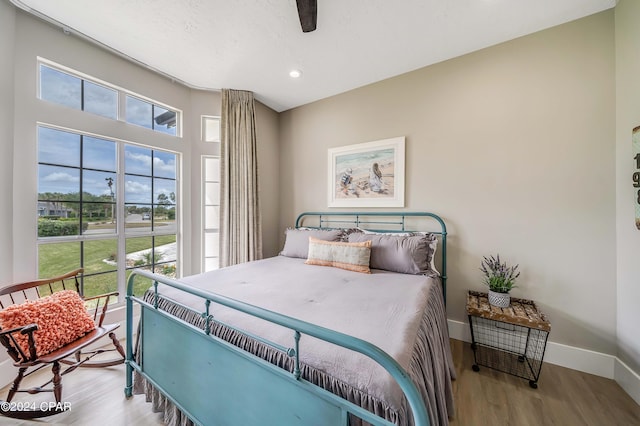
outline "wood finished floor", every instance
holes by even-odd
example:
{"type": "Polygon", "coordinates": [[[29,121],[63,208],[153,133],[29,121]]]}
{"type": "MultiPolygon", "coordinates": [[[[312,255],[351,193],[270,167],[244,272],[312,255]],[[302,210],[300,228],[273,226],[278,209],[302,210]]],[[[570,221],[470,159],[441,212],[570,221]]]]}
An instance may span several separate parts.
{"type": "MultiPolygon", "coordinates": [[[[473,355],[469,344],[451,339],[452,349],[458,377],[453,383],[457,415],[451,421],[451,426],[526,425],[597,426],[640,426],[640,407],[612,380],[545,363],[542,369],[538,390],[531,389],[526,380],[482,367],[480,372],[472,372],[473,355]]],[[[71,411],[36,421],[22,421],[0,418],[0,425],[106,425],[163,425],[160,414],[151,412],[151,405],[145,402],[144,396],[140,395],[128,400],[124,396],[124,365],[100,370],[85,369],[76,370],[63,378],[63,400],[71,403],[71,411]]],[[[48,380],[48,369],[28,378],[30,384],[48,380]]],[[[20,394],[16,399],[34,398],[47,401],[51,394],[28,395],[20,394]]],[[[8,387],[0,390],[0,398],[6,398],[8,387]]]]}
{"type": "Polygon", "coordinates": [[[470,344],[451,339],[451,343],[455,365],[458,377],[453,383],[456,408],[456,417],[450,421],[450,426],[484,426],[488,425],[541,426],[640,426],[640,407],[615,381],[597,376],[546,363],[542,367],[537,389],[530,388],[527,380],[483,367],[477,372],[472,371],[473,355],[470,344]]]}

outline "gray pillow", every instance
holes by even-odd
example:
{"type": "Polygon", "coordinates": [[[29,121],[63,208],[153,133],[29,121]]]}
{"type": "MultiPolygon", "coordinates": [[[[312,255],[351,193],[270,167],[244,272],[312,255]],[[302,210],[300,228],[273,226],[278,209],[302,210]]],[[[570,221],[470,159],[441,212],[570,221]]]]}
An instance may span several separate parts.
{"type": "Polygon", "coordinates": [[[298,258],[308,258],[309,237],[311,237],[327,241],[340,241],[344,232],[340,229],[332,230],[308,229],[300,229],[288,228],[285,232],[285,242],[284,247],[280,254],[284,256],[298,258]]]}
{"type": "Polygon", "coordinates": [[[365,234],[355,233],[349,235],[349,242],[372,241],[370,264],[371,268],[409,274],[423,274],[428,272],[432,269],[430,265],[433,257],[432,248],[435,236],[431,234],[407,236],[401,236],[385,234],[365,234]]]}

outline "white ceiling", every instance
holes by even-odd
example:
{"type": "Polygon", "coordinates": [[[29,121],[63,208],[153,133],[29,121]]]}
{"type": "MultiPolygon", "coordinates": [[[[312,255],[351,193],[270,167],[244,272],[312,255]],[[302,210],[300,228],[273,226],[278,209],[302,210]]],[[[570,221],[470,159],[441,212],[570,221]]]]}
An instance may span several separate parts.
{"type": "Polygon", "coordinates": [[[277,111],[285,110],[537,31],[583,17],[615,6],[615,0],[318,0],[318,23],[316,32],[302,33],[298,18],[295,0],[116,0],[102,1],[72,0],[11,0],[18,7],[40,14],[192,87],[204,89],[232,88],[254,91],[257,99],[277,111]],[[294,81],[288,74],[294,68],[303,71],[302,77],[294,81]]]}

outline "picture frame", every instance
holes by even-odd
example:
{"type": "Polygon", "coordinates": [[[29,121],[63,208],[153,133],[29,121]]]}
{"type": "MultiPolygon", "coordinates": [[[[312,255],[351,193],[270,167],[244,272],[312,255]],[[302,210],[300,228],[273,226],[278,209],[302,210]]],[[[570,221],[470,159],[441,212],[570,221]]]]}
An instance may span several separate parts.
{"type": "Polygon", "coordinates": [[[386,139],[328,149],[328,207],[404,207],[405,145],[405,136],[386,139]]]}
{"type": "Polygon", "coordinates": [[[636,126],[632,131],[632,154],[635,167],[632,173],[633,193],[635,209],[635,221],[636,229],[640,230],[640,126],[636,126]]]}

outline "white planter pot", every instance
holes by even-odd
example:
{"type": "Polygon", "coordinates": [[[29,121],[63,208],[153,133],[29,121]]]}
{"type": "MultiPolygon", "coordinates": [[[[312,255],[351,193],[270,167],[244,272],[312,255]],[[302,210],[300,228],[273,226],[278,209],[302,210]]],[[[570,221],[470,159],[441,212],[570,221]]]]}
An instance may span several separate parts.
{"type": "Polygon", "coordinates": [[[508,293],[500,293],[489,290],[488,296],[488,300],[491,305],[502,308],[507,308],[510,304],[510,297],[508,293]]]}

